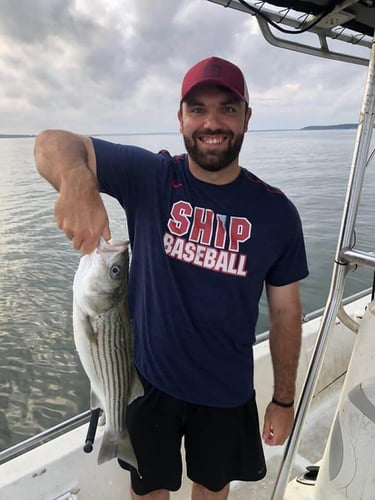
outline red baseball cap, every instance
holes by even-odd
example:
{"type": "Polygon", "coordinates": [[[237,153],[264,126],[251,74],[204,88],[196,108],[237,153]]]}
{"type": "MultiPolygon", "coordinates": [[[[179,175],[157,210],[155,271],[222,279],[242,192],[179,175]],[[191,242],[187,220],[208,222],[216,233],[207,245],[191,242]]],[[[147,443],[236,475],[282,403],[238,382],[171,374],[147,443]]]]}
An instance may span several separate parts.
{"type": "Polygon", "coordinates": [[[199,84],[208,83],[218,84],[227,88],[239,97],[243,101],[249,104],[249,97],[246,82],[242,72],[236,65],[226,60],[216,57],[210,57],[199,62],[190,68],[185,75],[182,83],[181,92],[181,103],[189,92],[199,84]]]}

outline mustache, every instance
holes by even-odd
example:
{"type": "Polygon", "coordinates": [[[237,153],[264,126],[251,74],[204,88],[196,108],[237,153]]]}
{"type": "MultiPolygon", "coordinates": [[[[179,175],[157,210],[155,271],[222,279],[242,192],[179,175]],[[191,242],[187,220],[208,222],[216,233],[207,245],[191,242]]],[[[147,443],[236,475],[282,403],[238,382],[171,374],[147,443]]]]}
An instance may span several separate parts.
{"type": "Polygon", "coordinates": [[[193,133],[193,138],[198,138],[199,136],[206,135],[206,136],[211,135],[224,135],[232,139],[234,135],[232,131],[228,130],[220,129],[214,129],[216,130],[210,129],[208,129],[204,128],[206,129],[201,129],[193,133]]]}

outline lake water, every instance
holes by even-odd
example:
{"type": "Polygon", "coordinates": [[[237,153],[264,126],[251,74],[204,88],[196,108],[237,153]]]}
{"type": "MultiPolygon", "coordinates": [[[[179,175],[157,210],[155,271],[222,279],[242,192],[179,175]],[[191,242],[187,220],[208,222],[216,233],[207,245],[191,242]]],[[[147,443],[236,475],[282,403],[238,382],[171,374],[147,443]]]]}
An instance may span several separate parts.
{"type": "MultiPolygon", "coordinates": [[[[71,249],[70,243],[55,226],[53,209],[56,193],[36,172],[32,155],[34,139],[0,139],[0,449],[12,445],[87,409],[89,390],[88,383],[74,349],[71,312],[73,275],[78,264],[79,254],[71,249]]],[[[269,183],[282,189],[296,205],[302,218],[309,260],[310,276],[302,283],[303,312],[308,313],[323,306],[327,297],[355,137],[355,131],[298,131],[252,132],[247,135],[241,156],[241,164],[269,183]]],[[[374,250],[374,223],[373,194],[375,186],[375,171],[370,165],[359,212],[356,236],[358,249],[374,250]]],[[[184,152],[183,143],[178,134],[105,137],[116,142],[135,144],[156,151],[167,148],[172,154],[184,152]]],[[[113,238],[126,238],[126,227],[123,211],[107,196],[105,202],[109,212],[113,238]]],[[[368,270],[360,270],[349,276],[345,296],[372,286],[372,273],[368,270]]],[[[263,300],[257,329],[258,333],[268,328],[263,300]]]]}

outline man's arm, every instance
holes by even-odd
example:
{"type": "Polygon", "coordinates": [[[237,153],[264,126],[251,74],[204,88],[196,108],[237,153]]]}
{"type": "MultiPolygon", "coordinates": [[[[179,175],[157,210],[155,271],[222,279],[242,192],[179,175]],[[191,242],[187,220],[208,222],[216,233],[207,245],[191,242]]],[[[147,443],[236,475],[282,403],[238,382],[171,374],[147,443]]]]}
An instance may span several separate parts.
{"type": "Polygon", "coordinates": [[[73,247],[83,253],[90,253],[95,249],[101,236],[110,240],[110,233],[107,213],[97,187],[95,150],[90,138],[65,131],[55,130],[47,130],[37,136],[34,149],[36,167],[39,172],[59,193],[55,206],[55,217],[57,225],[61,228],[72,242],[73,247]]]}
{"type": "MultiPolygon", "coordinates": [[[[278,287],[267,285],[267,293],[270,321],[270,346],[274,377],[274,399],[285,404],[292,402],[295,396],[295,386],[301,343],[301,307],[299,289],[299,281],[291,284],[278,287]]],[[[263,438],[266,444],[273,445],[280,445],[284,443],[290,433],[293,424],[294,414],[294,407],[285,408],[271,402],[266,409],[263,431],[263,438]]]]}

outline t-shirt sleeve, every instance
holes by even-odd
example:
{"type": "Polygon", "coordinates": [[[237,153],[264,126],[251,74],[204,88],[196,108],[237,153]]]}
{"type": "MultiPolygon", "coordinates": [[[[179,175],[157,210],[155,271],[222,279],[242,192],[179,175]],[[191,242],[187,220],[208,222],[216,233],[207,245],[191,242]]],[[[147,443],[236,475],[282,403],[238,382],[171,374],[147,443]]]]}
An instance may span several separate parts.
{"type": "Polygon", "coordinates": [[[96,157],[97,175],[97,179],[100,192],[107,194],[117,199],[124,208],[128,206],[134,206],[135,198],[140,196],[148,178],[155,166],[160,163],[158,155],[140,147],[118,144],[95,138],[92,138],[96,157]]]}
{"type": "Polygon", "coordinates": [[[288,216],[284,219],[289,222],[282,228],[284,239],[284,246],[280,256],[270,268],[266,277],[266,283],[275,286],[283,286],[303,279],[309,274],[302,225],[300,217],[294,205],[288,199],[288,216]]]}

